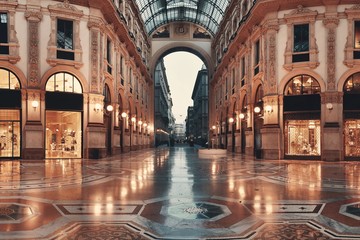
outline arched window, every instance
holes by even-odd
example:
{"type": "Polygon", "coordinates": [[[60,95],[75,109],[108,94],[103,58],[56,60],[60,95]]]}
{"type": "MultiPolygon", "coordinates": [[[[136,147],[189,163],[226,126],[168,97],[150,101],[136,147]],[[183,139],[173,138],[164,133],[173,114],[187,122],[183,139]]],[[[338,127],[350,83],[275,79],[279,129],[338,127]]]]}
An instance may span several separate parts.
{"type": "Polygon", "coordinates": [[[0,89],[6,89],[19,90],[20,88],[20,82],[16,75],[10,71],[6,69],[1,69],[0,67],[0,89]]]}
{"type": "Polygon", "coordinates": [[[360,92],[360,72],[358,73],[356,73],[349,77],[345,82],[343,89],[344,93],[355,93],[359,94],[360,92]]]}
{"type": "Polygon", "coordinates": [[[46,84],[46,91],[55,92],[61,92],[78,93],[82,93],[82,87],[79,80],[73,75],[69,73],[61,72],[62,73],[57,73],[51,76],[48,80],[46,84]]]}
{"type": "Polygon", "coordinates": [[[318,94],[322,91],[321,90],[319,83],[312,77],[308,75],[300,75],[293,77],[288,83],[285,88],[284,96],[285,95],[301,95],[314,94],[318,94]]]}

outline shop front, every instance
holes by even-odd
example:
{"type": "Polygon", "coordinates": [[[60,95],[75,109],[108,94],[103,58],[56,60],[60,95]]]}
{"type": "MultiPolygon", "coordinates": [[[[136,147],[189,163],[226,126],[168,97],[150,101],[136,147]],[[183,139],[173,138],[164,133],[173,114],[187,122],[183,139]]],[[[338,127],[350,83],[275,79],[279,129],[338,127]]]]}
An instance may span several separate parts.
{"type": "Polygon", "coordinates": [[[57,73],[50,77],[46,85],[45,108],[45,121],[46,125],[45,138],[45,158],[82,158],[82,137],[83,121],[82,117],[83,107],[83,100],[82,89],[79,80],[74,76],[68,73],[57,73]]]}
{"type": "Polygon", "coordinates": [[[0,158],[21,158],[21,99],[20,82],[14,73],[5,69],[0,69],[0,94],[2,101],[0,101],[0,158]]]}
{"type": "Polygon", "coordinates": [[[343,103],[344,115],[343,113],[344,121],[344,155],[345,160],[358,160],[360,156],[360,73],[355,73],[346,80],[343,88],[344,94],[343,103]]]}
{"type": "Polygon", "coordinates": [[[298,159],[320,159],[321,153],[321,113],[320,115],[321,107],[320,86],[316,80],[310,76],[306,75],[300,75],[291,79],[286,86],[284,96],[284,146],[285,158],[298,159]]]}

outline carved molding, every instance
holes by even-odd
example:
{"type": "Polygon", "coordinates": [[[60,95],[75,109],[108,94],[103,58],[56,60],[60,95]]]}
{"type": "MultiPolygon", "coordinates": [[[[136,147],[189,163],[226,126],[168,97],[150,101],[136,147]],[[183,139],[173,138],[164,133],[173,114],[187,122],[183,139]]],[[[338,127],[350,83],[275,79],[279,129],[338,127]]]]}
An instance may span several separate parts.
{"type": "Polygon", "coordinates": [[[9,54],[7,55],[0,55],[0,60],[8,61],[8,62],[12,64],[16,64],[20,60],[19,49],[20,48],[16,30],[15,29],[15,16],[16,8],[18,4],[17,3],[13,1],[8,1],[10,2],[1,3],[0,7],[0,11],[5,12],[6,12],[8,16],[8,29],[9,33],[8,38],[8,42],[7,44],[9,48],[9,54]]]}
{"type": "Polygon", "coordinates": [[[92,92],[96,92],[100,89],[98,89],[99,83],[98,85],[99,73],[99,31],[97,31],[93,29],[92,31],[91,29],[91,84],[90,91],[92,92]]]}
{"type": "Polygon", "coordinates": [[[62,64],[73,66],[78,69],[83,65],[82,58],[82,53],[83,53],[81,45],[80,36],[80,20],[83,15],[83,11],[79,10],[75,7],[69,4],[69,1],[63,1],[65,2],[54,5],[50,5],[48,8],[50,13],[51,19],[51,28],[48,45],[48,55],[47,62],[53,67],[57,65],[62,64]],[[74,51],[74,60],[66,60],[57,58],[57,46],[56,39],[57,29],[56,31],[57,18],[62,18],[74,21],[73,22],[73,29],[74,35],[73,33],[74,48],[73,53],[74,51]]]}
{"type": "Polygon", "coordinates": [[[285,14],[285,19],[288,27],[287,32],[287,38],[286,47],[284,68],[289,71],[291,71],[295,68],[309,67],[313,69],[318,67],[320,64],[318,60],[318,52],[319,52],[315,36],[315,22],[318,12],[307,9],[300,5],[297,8],[288,14],[285,14]],[[293,50],[293,28],[296,23],[302,24],[306,22],[309,24],[309,62],[298,62],[294,63],[292,62],[293,50]]]}
{"type": "Polygon", "coordinates": [[[360,14],[360,4],[357,4],[350,8],[345,10],[346,16],[347,14],[348,24],[348,29],[346,41],[345,53],[344,59],[344,63],[347,67],[351,68],[355,66],[359,66],[360,65],[360,61],[353,58],[354,46],[354,20],[359,18],[360,14]]]}
{"type": "Polygon", "coordinates": [[[325,93],[321,93],[321,104],[332,103],[340,104],[343,103],[343,92],[323,92],[325,93]]]}
{"type": "Polygon", "coordinates": [[[337,27],[339,23],[339,19],[335,18],[328,18],[323,21],[323,22],[325,26],[328,30],[327,41],[327,89],[332,91],[336,89],[336,75],[335,77],[336,69],[336,27],[337,27]]]}

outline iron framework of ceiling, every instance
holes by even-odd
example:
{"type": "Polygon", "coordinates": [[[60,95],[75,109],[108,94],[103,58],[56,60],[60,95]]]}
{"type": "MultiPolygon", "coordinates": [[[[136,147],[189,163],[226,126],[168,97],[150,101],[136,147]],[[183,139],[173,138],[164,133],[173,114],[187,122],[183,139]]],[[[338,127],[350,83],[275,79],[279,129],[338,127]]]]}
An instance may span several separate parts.
{"type": "Polygon", "coordinates": [[[215,35],[224,16],[226,9],[231,1],[232,0],[136,0],[136,4],[138,5],[141,16],[145,24],[146,31],[150,35],[159,27],[171,22],[182,21],[191,22],[199,25],[203,27],[214,36],[215,35]]]}

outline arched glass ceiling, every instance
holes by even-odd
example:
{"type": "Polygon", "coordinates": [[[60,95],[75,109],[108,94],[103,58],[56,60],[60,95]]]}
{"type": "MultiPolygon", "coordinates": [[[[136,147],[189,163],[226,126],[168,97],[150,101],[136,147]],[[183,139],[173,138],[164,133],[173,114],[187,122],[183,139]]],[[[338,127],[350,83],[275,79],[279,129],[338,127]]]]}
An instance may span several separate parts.
{"type": "Polygon", "coordinates": [[[186,21],[201,25],[213,35],[215,35],[219,27],[219,25],[231,0],[135,0],[140,10],[141,15],[145,24],[145,27],[149,35],[160,26],[175,21],[186,21]]]}

